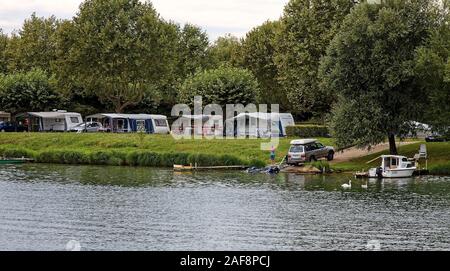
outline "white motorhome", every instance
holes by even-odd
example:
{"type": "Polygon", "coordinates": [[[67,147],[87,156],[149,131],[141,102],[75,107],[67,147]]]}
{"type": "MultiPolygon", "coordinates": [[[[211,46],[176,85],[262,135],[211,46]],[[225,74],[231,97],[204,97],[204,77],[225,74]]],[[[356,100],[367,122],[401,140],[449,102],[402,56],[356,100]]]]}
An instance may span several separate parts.
{"type": "Polygon", "coordinates": [[[82,115],[78,113],[59,110],[60,111],[46,112],[28,112],[27,114],[31,125],[30,130],[43,132],[50,131],[69,131],[78,124],[83,123],[82,115]]]}

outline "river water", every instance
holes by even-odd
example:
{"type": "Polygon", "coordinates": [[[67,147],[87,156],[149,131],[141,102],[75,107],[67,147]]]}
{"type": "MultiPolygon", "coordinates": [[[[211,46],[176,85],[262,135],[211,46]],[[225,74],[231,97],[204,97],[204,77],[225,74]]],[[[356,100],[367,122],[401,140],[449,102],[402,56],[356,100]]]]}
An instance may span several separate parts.
{"type": "Polygon", "coordinates": [[[280,175],[272,176],[262,174],[254,175],[238,172],[176,173],[168,169],[48,165],[28,164],[30,165],[0,166],[0,250],[63,250],[67,249],[96,250],[337,250],[450,250],[450,177],[426,177],[396,180],[370,181],[368,190],[362,189],[360,181],[354,180],[352,189],[343,191],[340,186],[349,180],[349,175],[318,176],[280,175]]]}

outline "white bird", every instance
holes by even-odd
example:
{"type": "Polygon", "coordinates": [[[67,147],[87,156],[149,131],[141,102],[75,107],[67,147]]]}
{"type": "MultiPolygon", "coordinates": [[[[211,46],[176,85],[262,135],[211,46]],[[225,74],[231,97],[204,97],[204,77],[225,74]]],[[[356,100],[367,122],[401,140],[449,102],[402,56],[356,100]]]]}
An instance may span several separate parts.
{"type": "Polygon", "coordinates": [[[366,180],[366,184],[363,184],[362,187],[361,185],[362,189],[368,189],[368,183],[366,180]]]}
{"type": "Polygon", "coordinates": [[[343,184],[341,187],[344,189],[351,189],[352,185],[352,181],[350,179],[348,184],[343,184]]]}

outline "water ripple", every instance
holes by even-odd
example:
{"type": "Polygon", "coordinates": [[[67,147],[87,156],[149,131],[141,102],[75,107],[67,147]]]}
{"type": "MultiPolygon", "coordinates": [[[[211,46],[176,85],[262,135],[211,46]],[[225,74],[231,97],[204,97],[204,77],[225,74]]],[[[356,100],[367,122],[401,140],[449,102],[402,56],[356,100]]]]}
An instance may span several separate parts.
{"type": "Polygon", "coordinates": [[[353,190],[341,192],[340,185],[348,181],[349,176],[250,175],[239,172],[192,173],[178,174],[166,169],[37,165],[0,167],[0,250],[63,250],[68,240],[78,240],[84,250],[365,250],[368,240],[378,240],[384,250],[450,250],[450,177],[429,177],[398,180],[370,181],[368,190],[359,189],[360,182],[356,181],[353,190]]]}

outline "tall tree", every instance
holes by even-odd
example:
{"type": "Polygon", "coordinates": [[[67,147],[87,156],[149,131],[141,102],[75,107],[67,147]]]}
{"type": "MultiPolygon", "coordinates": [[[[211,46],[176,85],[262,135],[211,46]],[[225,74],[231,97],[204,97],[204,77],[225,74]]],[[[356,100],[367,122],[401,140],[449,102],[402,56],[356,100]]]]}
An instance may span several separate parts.
{"type": "Polygon", "coordinates": [[[337,32],[343,20],[355,4],[353,0],[291,0],[285,8],[283,16],[281,20],[282,24],[282,29],[279,33],[278,44],[277,65],[280,72],[280,81],[284,91],[288,93],[288,97],[294,108],[297,113],[303,114],[306,119],[312,115],[320,115],[328,111],[332,100],[323,91],[319,86],[318,71],[320,60],[326,53],[326,49],[337,32]]]}
{"type": "Polygon", "coordinates": [[[426,106],[424,117],[424,121],[432,125],[435,130],[443,132],[447,132],[450,126],[450,11],[450,1],[445,1],[439,13],[439,27],[433,30],[430,38],[424,46],[418,49],[416,60],[416,72],[420,83],[424,92],[428,93],[428,102],[426,106]]]}
{"type": "Polygon", "coordinates": [[[178,65],[179,71],[178,73],[180,78],[183,79],[194,74],[199,70],[203,70],[210,65],[210,61],[208,53],[209,41],[208,34],[200,28],[194,25],[187,24],[180,30],[179,52],[180,56],[178,65]]]}
{"type": "Polygon", "coordinates": [[[8,63],[6,51],[8,44],[9,39],[7,35],[3,33],[2,29],[0,27],[0,74],[5,74],[7,71],[7,61],[8,63]]]}
{"type": "Polygon", "coordinates": [[[56,52],[56,59],[52,64],[52,68],[57,84],[58,89],[63,95],[63,101],[65,108],[88,115],[95,112],[92,111],[104,110],[104,108],[94,92],[87,89],[79,78],[75,68],[78,64],[76,62],[76,58],[72,57],[70,53],[77,37],[76,36],[75,26],[73,22],[68,20],[64,20],[58,26],[55,34],[56,52]]]}
{"type": "Polygon", "coordinates": [[[11,38],[7,51],[9,59],[8,69],[11,71],[28,71],[35,68],[39,68],[45,71],[50,72],[51,63],[56,59],[56,46],[54,40],[54,35],[59,21],[54,16],[47,18],[42,18],[38,17],[33,13],[31,17],[25,21],[20,31],[11,38]]]}
{"type": "Polygon", "coordinates": [[[386,0],[379,4],[359,4],[345,20],[339,32],[332,42],[326,56],[323,60],[320,74],[323,81],[323,87],[331,94],[337,94],[339,100],[333,111],[331,125],[339,146],[347,146],[355,144],[362,148],[383,142],[388,136],[391,154],[397,154],[395,138],[407,132],[408,127],[404,124],[421,116],[424,107],[422,103],[426,95],[419,87],[415,75],[415,64],[414,57],[416,49],[422,45],[429,35],[429,31],[434,25],[434,5],[429,0],[386,0]]]}
{"type": "Polygon", "coordinates": [[[0,75],[0,108],[1,108],[15,114],[28,111],[41,111],[54,109],[59,102],[59,95],[55,89],[53,80],[47,76],[45,71],[38,69],[34,69],[28,72],[23,72],[5,75],[0,75]]]}
{"type": "Polygon", "coordinates": [[[224,65],[232,66],[236,67],[240,67],[242,63],[242,59],[241,48],[242,44],[240,39],[230,34],[218,38],[214,43],[208,50],[211,58],[211,60],[214,66],[217,67],[224,65]]]}
{"type": "Polygon", "coordinates": [[[176,29],[173,24],[166,23],[159,16],[149,2],[144,3],[138,0],[87,0],[80,6],[80,10],[73,22],[73,31],[70,35],[73,39],[68,62],[85,89],[96,94],[103,103],[110,104],[116,112],[122,112],[129,107],[137,105],[147,96],[151,96],[162,85],[167,84],[167,75],[173,71],[175,64],[174,48],[176,48],[176,29]]]}
{"type": "Polygon", "coordinates": [[[268,104],[280,104],[281,110],[286,111],[290,108],[286,93],[281,87],[278,81],[279,73],[275,62],[276,50],[276,38],[277,32],[281,30],[281,25],[279,21],[267,21],[262,25],[255,28],[248,33],[242,44],[242,52],[243,66],[251,71],[258,80],[260,87],[260,102],[268,104]]]}
{"type": "Polygon", "coordinates": [[[181,89],[180,97],[180,101],[189,104],[193,104],[194,100],[194,96],[202,96],[204,104],[217,104],[224,107],[228,104],[244,104],[255,103],[257,100],[257,95],[259,91],[257,81],[253,74],[247,70],[238,68],[223,66],[215,69],[200,72],[191,77],[186,80],[181,89]]]}

